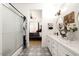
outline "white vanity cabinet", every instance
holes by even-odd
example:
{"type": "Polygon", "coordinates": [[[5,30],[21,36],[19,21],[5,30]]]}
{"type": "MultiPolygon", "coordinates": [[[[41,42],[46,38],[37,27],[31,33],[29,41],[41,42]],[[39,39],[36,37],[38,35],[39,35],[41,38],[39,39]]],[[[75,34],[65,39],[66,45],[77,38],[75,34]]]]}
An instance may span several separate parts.
{"type": "Polygon", "coordinates": [[[46,40],[47,38],[47,46],[53,56],[56,56],[57,54],[57,42],[52,39],[51,37],[47,36],[46,40]]]}
{"type": "Polygon", "coordinates": [[[51,52],[52,52],[51,47],[52,42],[50,37],[48,35],[46,39],[47,43],[47,46],[50,51],[51,52]]]}
{"type": "Polygon", "coordinates": [[[62,41],[57,39],[56,37],[56,40],[54,36],[54,38],[51,36],[47,36],[47,46],[49,49],[53,57],[54,56],[79,56],[79,54],[78,54],[71,49],[67,47],[67,46],[69,45],[65,46],[64,44],[66,43],[61,43],[63,42],[62,41]]]}
{"type": "Polygon", "coordinates": [[[57,56],[58,54],[58,44],[55,40],[51,39],[52,45],[51,43],[51,48],[52,52],[50,53],[54,56],[57,56]]]}
{"type": "Polygon", "coordinates": [[[58,56],[75,56],[75,54],[70,51],[68,51],[70,50],[60,44],[58,44],[58,56]]]}
{"type": "Polygon", "coordinates": [[[59,44],[58,47],[58,55],[61,56],[65,56],[65,53],[66,51],[63,46],[59,44]]]}

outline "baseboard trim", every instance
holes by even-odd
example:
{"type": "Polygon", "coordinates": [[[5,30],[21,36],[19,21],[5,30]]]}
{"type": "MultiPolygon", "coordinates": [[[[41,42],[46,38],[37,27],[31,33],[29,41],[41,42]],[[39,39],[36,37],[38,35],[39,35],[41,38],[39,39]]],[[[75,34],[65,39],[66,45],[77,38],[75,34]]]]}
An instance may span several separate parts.
{"type": "Polygon", "coordinates": [[[21,47],[11,56],[17,56],[21,53],[19,52],[22,52],[23,48],[21,47]]]}

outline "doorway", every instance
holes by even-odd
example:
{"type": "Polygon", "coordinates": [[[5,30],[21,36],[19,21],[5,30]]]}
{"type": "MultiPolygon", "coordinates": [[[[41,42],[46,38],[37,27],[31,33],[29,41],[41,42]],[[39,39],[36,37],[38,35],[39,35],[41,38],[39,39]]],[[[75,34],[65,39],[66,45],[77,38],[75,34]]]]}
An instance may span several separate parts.
{"type": "Polygon", "coordinates": [[[39,46],[41,46],[42,42],[42,10],[38,10],[35,9],[31,10],[30,11],[30,20],[29,24],[30,22],[30,26],[29,29],[30,27],[29,38],[29,43],[30,47],[39,46]]]}

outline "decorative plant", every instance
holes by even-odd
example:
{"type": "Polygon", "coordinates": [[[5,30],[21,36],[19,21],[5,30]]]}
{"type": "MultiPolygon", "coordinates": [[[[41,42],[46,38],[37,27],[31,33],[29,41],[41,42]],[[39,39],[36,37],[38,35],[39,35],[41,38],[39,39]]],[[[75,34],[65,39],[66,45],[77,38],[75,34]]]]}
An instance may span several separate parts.
{"type": "Polygon", "coordinates": [[[67,28],[69,32],[70,31],[73,31],[74,32],[78,30],[77,26],[75,25],[77,24],[68,24],[67,28]]]}

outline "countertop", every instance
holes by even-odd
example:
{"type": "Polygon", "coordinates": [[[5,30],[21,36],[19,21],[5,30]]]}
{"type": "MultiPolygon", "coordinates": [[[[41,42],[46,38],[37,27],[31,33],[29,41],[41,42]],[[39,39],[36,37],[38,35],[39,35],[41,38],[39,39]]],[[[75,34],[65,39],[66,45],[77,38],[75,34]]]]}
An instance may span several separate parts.
{"type": "Polygon", "coordinates": [[[61,44],[72,52],[76,54],[77,55],[79,55],[79,40],[75,40],[73,41],[67,40],[59,36],[49,34],[46,36],[48,36],[53,39],[57,41],[57,42],[61,44]]]}

